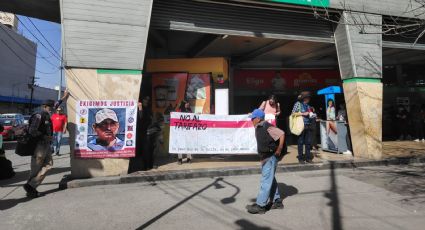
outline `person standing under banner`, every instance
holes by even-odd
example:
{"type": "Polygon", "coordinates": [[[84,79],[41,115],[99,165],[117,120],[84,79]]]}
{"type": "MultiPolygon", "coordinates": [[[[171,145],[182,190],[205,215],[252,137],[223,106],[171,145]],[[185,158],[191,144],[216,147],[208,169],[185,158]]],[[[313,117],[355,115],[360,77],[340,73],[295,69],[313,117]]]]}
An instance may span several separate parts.
{"type": "Polygon", "coordinates": [[[312,163],[311,148],[312,128],[311,130],[312,120],[311,118],[312,110],[309,104],[311,98],[311,94],[306,91],[301,93],[300,100],[295,103],[292,111],[292,115],[298,113],[303,117],[304,125],[304,129],[302,133],[298,137],[298,142],[297,140],[298,148],[298,159],[299,163],[304,164],[305,162],[312,163]]]}
{"type": "Polygon", "coordinates": [[[63,109],[60,107],[58,107],[55,114],[53,114],[51,118],[53,127],[53,139],[52,143],[53,147],[52,148],[54,153],[58,156],[60,155],[60,151],[61,141],[64,133],[65,134],[66,134],[67,126],[67,116],[63,113],[63,109]]]}
{"type": "Polygon", "coordinates": [[[277,122],[277,118],[280,114],[281,112],[280,105],[277,101],[277,99],[275,95],[270,95],[268,99],[268,100],[262,102],[262,103],[259,108],[259,109],[263,110],[266,115],[265,119],[270,123],[276,126],[277,122]]]}
{"type": "MultiPolygon", "coordinates": [[[[192,113],[192,110],[190,106],[190,103],[186,101],[182,101],[176,109],[176,112],[187,113],[192,113]]],[[[178,154],[178,163],[180,166],[183,162],[183,156],[182,154],[178,154]]],[[[191,154],[187,154],[187,163],[191,163],[192,159],[193,159],[191,154]]]]}

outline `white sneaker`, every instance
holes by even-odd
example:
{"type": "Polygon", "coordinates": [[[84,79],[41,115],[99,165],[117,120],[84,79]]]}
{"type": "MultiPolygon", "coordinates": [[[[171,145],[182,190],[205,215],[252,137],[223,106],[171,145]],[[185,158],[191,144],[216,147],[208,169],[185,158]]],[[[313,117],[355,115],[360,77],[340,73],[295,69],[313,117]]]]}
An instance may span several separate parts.
{"type": "Polygon", "coordinates": [[[348,151],[343,152],[343,154],[348,155],[352,155],[352,152],[350,150],[346,150],[348,151]]]}
{"type": "Polygon", "coordinates": [[[418,139],[413,140],[416,142],[420,142],[420,140],[418,139]]]}
{"type": "Polygon", "coordinates": [[[421,139],[423,140],[421,141],[425,143],[425,139],[421,139]]]}

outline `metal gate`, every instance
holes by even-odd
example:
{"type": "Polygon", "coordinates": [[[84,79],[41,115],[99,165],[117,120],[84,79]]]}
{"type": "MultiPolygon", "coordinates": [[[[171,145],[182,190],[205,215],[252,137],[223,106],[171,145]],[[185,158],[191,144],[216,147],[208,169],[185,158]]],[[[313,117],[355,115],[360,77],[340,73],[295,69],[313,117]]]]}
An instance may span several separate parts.
{"type": "Polygon", "coordinates": [[[267,38],[294,40],[300,40],[333,43],[333,31],[331,23],[327,21],[316,19],[312,12],[299,12],[287,10],[279,8],[273,9],[269,9],[241,4],[239,5],[220,4],[207,2],[184,0],[154,0],[151,22],[151,28],[166,30],[176,30],[215,34],[262,37],[267,38]]]}

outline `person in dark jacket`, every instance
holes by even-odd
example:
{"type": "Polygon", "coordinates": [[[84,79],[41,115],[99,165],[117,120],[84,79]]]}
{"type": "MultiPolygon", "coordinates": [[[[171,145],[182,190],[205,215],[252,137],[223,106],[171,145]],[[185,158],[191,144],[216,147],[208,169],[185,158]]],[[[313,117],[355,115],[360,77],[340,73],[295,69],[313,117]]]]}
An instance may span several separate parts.
{"type": "Polygon", "coordinates": [[[246,207],[248,212],[252,214],[265,214],[267,205],[272,209],[283,209],[282,199],[281,199],[275,175],[277,165],[280,160],[285,137],[284,132],[264,120],[265,118],[265,113],[260,109],[255,109],[250,116],[250,117],[255,128],[255,133],[257,144],[258,153],[260,157],[262,165],[262,175],[259,194],[258,195],[255,203],[246,207]]]}
{"type": "MultiPolygon", "coordinates": [[[[191,110],[190,103],[187,101],[182,101],[176,110],[177,112],[188,113],[192,113],[192,108],[191,110]]],[[[178,163],[180,166],[183,162],[183,154],[178,154],[178,163]]],[[[191,154],[187,154],[187,163],[191,163],[192,159],[193,159],[191,154]]]]}
{"type": "Polygon", "coordinates": [[[27,182],[23,187],[27,194],[27,197],[36,198],[40,196],[40,194],[36,189],[42,182],[46,176],[48,171],[52,168],[53,164],[52,151],[51,147],[51,143],[53,139],[53,127],[51,119],[51,114],[53,110],[54,112],[69,95],[66,90],[62,99],[55,103],[53,100],[48,100],[44,102],[42,106],[43,110],[41,112],[37,112],[32,115],[29,122],[28,132],[36,143],[34,153],[31,158],[31,168],[29,178],[27,182]]]}
{"type": "Polygon", "coordinates": [[[147,138],[147,131],[152,122],[152,111],[150,107],[150,96],[145,96],[138,104],[137,123],[136,130],[137,134],[136,139],[136,152],[135,157],[130,159],[128,173],[130,173],[143,170],[147,170],[147,165],[148,165],[146,157],[143,153],[148,149],[147,138]]]}

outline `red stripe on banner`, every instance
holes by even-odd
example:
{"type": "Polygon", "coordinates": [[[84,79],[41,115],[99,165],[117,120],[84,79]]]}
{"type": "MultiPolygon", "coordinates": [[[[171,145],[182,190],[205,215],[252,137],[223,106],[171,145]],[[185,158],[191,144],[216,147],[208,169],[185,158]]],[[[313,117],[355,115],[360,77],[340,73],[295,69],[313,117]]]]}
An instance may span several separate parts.
{"type": "Polygon", "coordinates": [[[204,128],[252,128],[253,126],[252,122],[250,121],[213,121],[205,120],[195,121],[189,120],[191,121],[176,119],[178,118],[174,118],[170,119],[170,126],[172,127],[176,127],[182,126],[180,127],[185,128],[189,127],[192,128],[197,127],[201,129],[204,128]]]}

